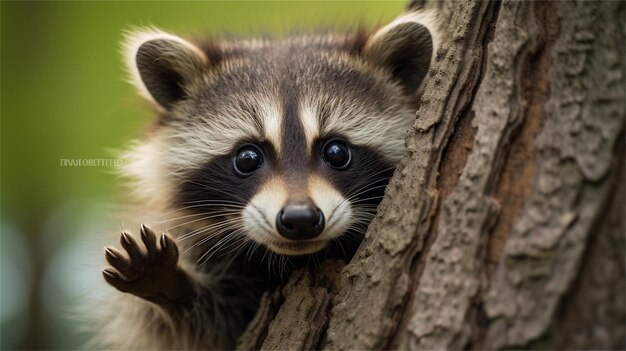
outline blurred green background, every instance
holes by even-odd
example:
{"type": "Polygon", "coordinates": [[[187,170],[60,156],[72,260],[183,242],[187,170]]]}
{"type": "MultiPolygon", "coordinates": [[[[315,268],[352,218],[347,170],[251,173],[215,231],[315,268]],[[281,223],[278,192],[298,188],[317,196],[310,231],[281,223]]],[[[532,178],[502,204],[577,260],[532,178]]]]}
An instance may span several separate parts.
{"type": "Polygon", "coordinates": [[[76,307],[92,304],[106,287],[101,280],[99,270],[103,266],[102,247],[111,238],[105,235],[120,225],[110,214],[122,198],[116,190],[113,167],[70,167],[61,165],[61,159],[92,159],[115,158],[114,152],[134,137],[151,118],[149,110],[127,82],[119,48],[123,31],[134,26],[152,25],[181,34],[189,33],[218,35],[224,33],[246,36],[262,33],[284,36],[293,28],[304,29],[326,28],[334,24],[344,29],[361,22],[370,25],[384,23],[400,13],[406,1],[364,2],[313,1],[249,2],[11,2],[1,1],[1,21],[0,101],[1,111],[1,238],[0,243],[1,293],[0,310],[1,314],[0,345],[2,349],[63,349],[80,348],[88,336],[80,319],[75,317],[76,307]]]}

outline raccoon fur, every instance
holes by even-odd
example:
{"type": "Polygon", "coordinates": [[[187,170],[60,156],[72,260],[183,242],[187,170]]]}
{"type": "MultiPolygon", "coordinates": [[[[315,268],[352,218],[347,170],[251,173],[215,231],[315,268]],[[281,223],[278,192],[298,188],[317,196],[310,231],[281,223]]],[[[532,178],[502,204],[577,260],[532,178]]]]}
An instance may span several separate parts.
{"type": "Polygon", "coordinates": [[[133,231],[123,230],[120,238],[121,250],[109,246],[104,251],[109,266],[101,272],[114,293],[100,318],[94,343],[99,347],[121,349],[231,349],[254,314],[261,294],[286,281],[292,269],[311,266],[328,256],[349,259],[360,243],[391,176],[404,151],[404,135],[414,121],[418,98],[439,43],[438,24],[433,12],[409,11],[377,30],[366,32],[300,35],[279,39],[225,40],[189,40],[152,28],[129,33],[125,46],[128,68],[139,92],[158,110],[153,126],[127,152],[124,175],[131,180],[132,195],[138,204],[133,231]]]}

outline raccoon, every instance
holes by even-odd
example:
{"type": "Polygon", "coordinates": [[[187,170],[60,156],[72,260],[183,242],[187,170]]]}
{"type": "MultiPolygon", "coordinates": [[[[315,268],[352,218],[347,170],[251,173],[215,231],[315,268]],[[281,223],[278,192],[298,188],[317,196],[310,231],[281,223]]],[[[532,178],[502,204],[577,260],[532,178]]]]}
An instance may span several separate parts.
{"type": "Polygon", "coordinates": [[[420,93],[439,42],[437,14],[413,9],[371,33],[361,29],[349,34],[330,33],[292,36],[276,39],[189,40],[152,28],[130,32],[124,47],[132,82],[157,111],[155,121],[142,140],[136,142],[127,154],[124,175],[132,179],[133,197],[140,205],[133,217],[149,223],[138,225],[138,237],[123,229],[120,238],[121,250],[107,246],[104,257],[110,266],[101,271],[105,281],[120,292],[103,310],[95,341],[98,346],[120,349],[232,349],[256,310],[261,294],[286,281],[293,268],[312,267],[327,256],[349,260],[359,245],[397,163],[404,152],[404,135],[414,121],[420,93]]]}

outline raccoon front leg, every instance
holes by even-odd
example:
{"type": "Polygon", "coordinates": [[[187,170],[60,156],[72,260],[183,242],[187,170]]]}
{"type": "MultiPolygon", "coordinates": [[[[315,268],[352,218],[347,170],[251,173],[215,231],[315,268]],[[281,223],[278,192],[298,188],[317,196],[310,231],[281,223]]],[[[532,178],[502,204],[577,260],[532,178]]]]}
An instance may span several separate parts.
{"type": "Polygon", "coordinates": [[[243,300],[227,296],[217,288],[220,284],[217,277],[200,272],[187,270],[179,259],[178,245],[165,233],[159,237],[150,229],[142,225],[140,231],[144,249],[129,233],[122,232],[120,241],[126,255],[110,246],[105,249],[105,258],[111,266],[102,270],[103,277],[111,285],[120,291],[127,293],[112,301],[113,305],[107,308],[106,315],[94,341],[96,346],[117,349],[228,349],[235,347],[236,336],[245,328],[244,320],[238,311],[243,300]],[[231,307],[236,306],[235,310],[227,315],[223,313],[225,304],[231,307]],[[145,301],[134,301],[128,294],[141,297],[145,301]]]}
{"type": "Polygon", "coordinates": [[[176,243],[165,234],[161,235],[157,246],[157,237],[155,233],[142,224],[140,230],[141,238],[146,250],[143,251],[133,237],[124,230],[121,234],[120,242],[127,254],[126,256],[110,246],[105,249],[105,258],[112,267],[102,269],[104,279],[111,285],[122,292],[129,293],[166,308],[173,308],[182,307],[191,303],[196,296],[195,285],[190,275],[180,268],[178,264],[179,253],[176,243]]]}

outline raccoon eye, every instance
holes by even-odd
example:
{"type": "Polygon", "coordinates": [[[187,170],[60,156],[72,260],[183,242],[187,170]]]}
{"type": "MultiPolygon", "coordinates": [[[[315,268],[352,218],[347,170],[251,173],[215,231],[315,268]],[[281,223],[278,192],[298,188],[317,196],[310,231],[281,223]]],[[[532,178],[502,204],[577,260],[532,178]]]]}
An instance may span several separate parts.
{"type": "Polygon", "coordinates": [[[323,151],[323,157],[326,162],[331,166],[337,169],[346,169],[350,163],[351,159],[351,154],[349,149],[343,142],[339,141],[331,141],[325,145],[323,151]]]}
{"type": "Polygon", "coordinates": [[[234,157],[233,164],[236,171],[243,175],[248,175],[258,169],[263,163],[263,159],[260,151],[256,147],[248,145],[244,147],[238,151],[236,156],[234,157]]]}

